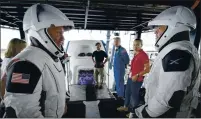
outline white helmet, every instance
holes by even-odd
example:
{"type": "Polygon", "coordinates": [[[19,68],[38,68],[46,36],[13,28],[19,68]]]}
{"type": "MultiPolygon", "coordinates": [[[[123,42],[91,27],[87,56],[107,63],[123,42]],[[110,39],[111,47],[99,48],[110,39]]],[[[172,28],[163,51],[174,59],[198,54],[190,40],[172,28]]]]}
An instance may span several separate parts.
{"type": "Polygon", "coordinates": [[[186,7],[180,6],[174,6],[164,11],[158,15],[158,16],[148,23],[148,26],[158,26],[163,25],[167,26],[167,28],[165,32],[163,34],[158,40],[155,45],[156,49],[159,50],[164,45],[176,34],[180,32],[187,31],[191,32],[189,31],[196,29],[196,17],[193,11],[186,7]]]}
{"type": "Polygon", "coordinates": [[[36,38],[41,44],[55,56],[60,57],[64,54],[62,50],[58,47],[57,46],[54,41],[49,35],[47,31],[47,27],[48,29],[52,24],[56,26],[64,26],[65,29],[71,29],[74,27],[74,23],[68,19],[64,13],[63,13],[58,9],[50,5],[44,4],[36,4],[27,9],[23,19],[23,29],[25,33],[29,38],[32,37],[36,38]]]}

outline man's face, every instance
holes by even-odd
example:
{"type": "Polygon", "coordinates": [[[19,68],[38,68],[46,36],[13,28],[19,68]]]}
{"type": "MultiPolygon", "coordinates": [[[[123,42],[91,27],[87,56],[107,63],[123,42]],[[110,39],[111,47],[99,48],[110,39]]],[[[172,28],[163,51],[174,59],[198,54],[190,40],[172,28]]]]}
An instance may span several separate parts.
{"type": "Polygon", "coordinates": [[[155,29],[156,41],[160,40],[159,39],[165,31],[167,28],[167,26],[160,26],[155,29]]]}
{"type": "Polygon", "coordinates": [[[101,49],[101,45],[99,44],[97,44],[96,48],[97,46],[97,50],[100,50],[101,49]]]}
{"type": "Polygon", "coordinates": [[[52,24],[50,28],[48,28],[48,33],[52,39],[53,39],[57,46],[57,47],[61,48],[61,46],[62,46],[64,42],[64,38],[63,34],[64,32],[64,28],[62,26],[56,27],[53,25],[52,24]]]}
{"type": "Polygon", "coordinates": [[[120,46],[120,39],[114,39],[114,46],[116,47],[120,46]]]}
{"type": "Polygon", "coordinates": [[[140,41],[136,41],[136,39],[133,43],[133,49],[134,51],[138,51],[141,50],[142,46],[142,45],[140,41]]]}

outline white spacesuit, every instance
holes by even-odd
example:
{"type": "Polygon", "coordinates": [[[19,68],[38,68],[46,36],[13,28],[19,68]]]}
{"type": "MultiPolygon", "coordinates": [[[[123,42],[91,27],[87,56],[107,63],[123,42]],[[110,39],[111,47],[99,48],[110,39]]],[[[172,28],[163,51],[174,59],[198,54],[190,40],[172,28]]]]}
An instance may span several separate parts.
{"type": "Polygon", "coordinates": [[[167,28],[160,37],[156,43],[156,47],[159,51],[159,53],[153,64],[150,72],[144,81],[145,86],[146,90],[145,99],[145,104],[135,109],[134,112],[135,112],[134,117],[146,118],[153,117],[163,117],[167,118],[182,117],[189,117],[189,112],[192,108],[196,108],[197,103],[198,99],[197,95],[198,89],[200,83],[199,73],[199,58],[197,50],[191,42],[190,43],[189,33],[191,30],[196,28],[196,18],[193,12],[189,9],[185,7],[181,6],[176,6],[168,9],[159,14],[159,15],[148,24],[150,26],[159,26],[163,25],[167,26],[167,28]]]}
{"type": "Polygon", "coordinates": [[[31,45],[15,57],[14,57],[12,61],[7,68],[7,79],[6,93],[4,98],[4,102],[6,107],[6,113],[7,117],[33,118],[39,117],[42,118],[42,117],[61,118],[65,111],[65,96],[66,92],[65,85],[65,77],[62,65],[60,59],[59,59],[63,54],[62,50],[58,47],[54,41],[47,32],[47,28],[49,28],[52,24],[56,26],[62,26],[69,30],[74,27],[74,23],[67,18],[61,11],[54,7],[46,4],[36,4],[28,8],[24,16],[23,23],[23,29],[26,34],[28,39],[31,40],[31,45]]]}

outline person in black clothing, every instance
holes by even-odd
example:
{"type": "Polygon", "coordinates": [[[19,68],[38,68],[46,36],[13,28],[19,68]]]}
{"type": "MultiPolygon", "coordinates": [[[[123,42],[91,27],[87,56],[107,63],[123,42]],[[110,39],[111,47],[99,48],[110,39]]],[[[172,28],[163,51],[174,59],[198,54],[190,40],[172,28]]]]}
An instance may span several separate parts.
{"type": "Polygon", "coordinates": [[[94,77],[96,81],[96,87],[101,89],[102,87],[103,82],[104,78],[104,65],[108,60],[108,56],[105,51],[101,50],[101,45],[100,43],[96,43],[97,50],[93,52],[92,57],[92,59],[95,65],[94,76],[94,77]],[[99,84],[98,77],[100,74],[100,86],[99,84]],[[95,56],[95,61],[94,59],[95,56]]]}

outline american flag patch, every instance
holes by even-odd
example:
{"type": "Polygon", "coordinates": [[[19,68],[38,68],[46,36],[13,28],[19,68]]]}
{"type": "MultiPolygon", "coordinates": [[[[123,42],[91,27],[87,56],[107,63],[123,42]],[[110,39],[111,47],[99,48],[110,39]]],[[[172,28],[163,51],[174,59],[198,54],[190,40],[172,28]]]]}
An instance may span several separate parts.
{"type": "Polygon", "coordinates": [[[12,74],[12,78],[11,82],[14,83],[28,84],[29,84],[30,74],[18,73],[14,73],[12,74]]]}

